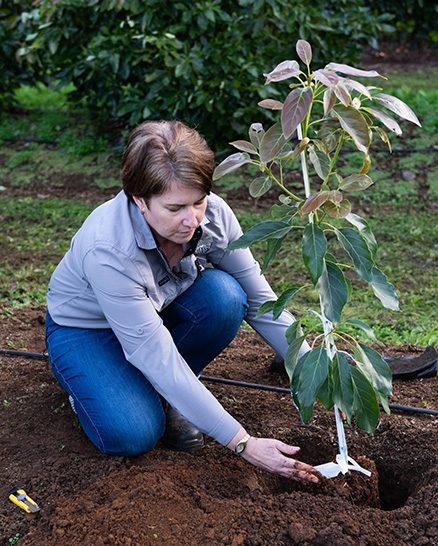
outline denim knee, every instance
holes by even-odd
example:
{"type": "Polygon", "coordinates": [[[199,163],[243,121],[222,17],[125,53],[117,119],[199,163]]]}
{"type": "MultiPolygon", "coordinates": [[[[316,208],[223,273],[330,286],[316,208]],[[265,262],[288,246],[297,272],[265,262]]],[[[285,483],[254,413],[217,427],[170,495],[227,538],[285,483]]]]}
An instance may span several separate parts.
{"type": "Polygon", "coordinates": [[[103,431],[86,431],[88,436],[100,451],[108,455],[121,456],[137,456],[152,450],[164,434],[164,413],[163,418],[156,420],[152,420],[136,427],[136,429],[123,427],[117,424],[113,425],[106,433],[103,431]]]}
{"type": "Polygon", "coordinates": [[[219,321],[223,320],[228,321],[234,318],[239,325],[245,317],[248,307],[247,298],[246,294],[238,282],[232,276],[225,272],[217,269],[207,270],[209,276],[209,280],[211,295],[215,296],[210,299],[210,304],[216,320],[219,321]]]}

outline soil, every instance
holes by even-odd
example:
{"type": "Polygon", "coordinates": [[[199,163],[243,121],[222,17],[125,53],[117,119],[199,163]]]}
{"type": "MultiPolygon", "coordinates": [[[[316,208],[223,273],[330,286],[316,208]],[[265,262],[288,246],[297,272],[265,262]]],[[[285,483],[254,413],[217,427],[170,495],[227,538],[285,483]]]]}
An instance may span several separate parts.
{"type": "MultiPolygon", "coordinates": [[[[0,355],[1,402],[0,419],[1,444],[0,449],[1,479],[0,539],[4,545],[19,532],[21,545],[176,545],[310,545],[383,545],[404,546],[438,544],[438,446],[437,441],[438,417],[402,411],[382,415],[374,436],[369,436],[353,424],[345,428],[349,455],[372,473],[371,479],[357,471],[329,480],[322,478],[318,484],[304,485],[258,470],[207,437],[205,445],[200,451],[190,454],[171,452],[160,443],[152,452],[133,458],[108,456],[99,452],[85,435],[68,403],[68,398],[48,371],[47,361],[43,358],[0,355]],[[24,512],[7,500],[9,490],[20,485],[40,507],[39,518],[28,521],[24,512]]],[[[304,427],[287,394],[204,381],[223,404],[254,435],[273,437],[301,448],[299,459],[314,465],[334,460],[337,452],[335,416],[317,405],[313,419],[304,427]]],[[[235,340],[204,372],[209,376],[286,388],[289,381],[285,375],[268,371],[274,353],[253,331],[241,330],[235,340]]],[[[44,307],[3,312],[0,320],[3,346],[40,354],[44,352],[44,307]]],[[[438,377],[406,381],[394,380],[394,394],[389,402],[413,407],[438,409],[437,397],[438,377]]],[[[423,347],[380,347],[382,353],[398,356],[423,354],[423,347]]]]}
{"type": "MultiPolygon", "coordinates": [[[[192,454],[171,452],[159,443],[152,452],[136,457],[115,457],[101,454],[85,435],[68,402],[68,397],[49,372],[46,358],[0,354],[0,544],[18,543],[24,546],[104,545],[229,546],[353,546],[418,546],[438,544],[438,416],[397,409],[389,415],[382,412],[374,437],[367,435],[353,423],[345,429],[350,456],[372,473],[370,478],[359,472],[350,472],[329,480],[321,477],[318,484],[305,485],[269,474],[250,465],[206,436],[204,448],[192,454]],[[8,500],[8,492],[15,486],[21,486],[41,508],[37,518],[28,519],[25,512],[8,500]]],[[[231,386],[202,379],[226,408],[254,435],[276,438],[302,448],[297,458],[312,465],[333,461],[338,453],[335,415],[316,404],[314,417],[304,426],[287,393],[231,386]]],[[[284,374],[268,372],[274,353],[254,332],[242,329],[232,343],[204,372],[209,376],[287,389],[289,379],[284,374]]],[[[44,354],[44,307],[16,309],[0,307],[1,348],[44,354]]],[[[438,410],[437,377],[395,381],[391,404],[438,410]]],[[[111,194],[71,184],[68,188],[58,183],[44,189],[46,197],[67,195],[98,201],[111,194]]],[[[425,347],[407,346],[375,346],[383,354],[400,357],[421,355],[425,347]]],[[[41,189],[26,187],[26,194],[40,194],[41,189]]]]}

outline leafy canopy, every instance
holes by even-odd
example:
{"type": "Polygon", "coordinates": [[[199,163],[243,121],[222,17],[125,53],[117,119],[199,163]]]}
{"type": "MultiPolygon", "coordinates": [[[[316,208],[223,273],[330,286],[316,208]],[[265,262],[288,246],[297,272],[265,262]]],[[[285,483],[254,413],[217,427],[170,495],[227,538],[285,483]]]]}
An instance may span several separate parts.
{"type": "Polygon", "coordinates": [[[309,275],[309,282],[302,286],[285,290],[277,300],[264,303],[257,313],[271,312],[275,320],[303,288],[314,287],[320,302],[320,311],[310,311],[319,315],[324,326],[324,334],[316,334],[312,350],[298,360],[299,349],[310,331],[302,332],[302,318],[290,327],[287,336],[289,348],[284,362],[290,377],[292,395],[304,421],[309,421],[317,398],[328,410],[336,404],[350,421],[353,411],[358,425],[371,434],[374,430],[379,416],[379,400],[385,410],[389,411],[387,398],[391,393],[391,372],[379,354],[344,332],[346,326],[357,328],[368,336],[373,336],[371,328],[359,320],[344,320],[343,312],[352,292],[351,272],[370,285],[384,307],[398,311],[399,303],[394,288],[376,264],[377,242],[366,220],[353,212],[348,195],[354,192],[364,191],[374,183],[370,175],[371,161],[370,147],[374,134],[390,147],[388,130],[398,135],[403,131],[393,115],[419,125],[419,120],[409,106],[396,97],[382,93],[377,87],[364,85],[358,78],[381,78],[378,72],[362,70],[346,64],[332,62],[312,72],[312,48],[306,40],[298,40],[296,50],[301,65],[295,60],[285,60],[265,75],[266,83],[289,82],[288,93],[284,100],[270,97],[259,102],[260,107],[280,114],[280,120],[266,130],[261,123],[253,123],[249,130],[249,140],[240,140],[230,143],[238,150],[217,166],[214,175],[215,180],[247,164],[257,165],[261,174],[254,179],[249,188],[252,197],[261,197],[274,184],[282,188],[281,205],[272,206],[273,220],[256,225],[241,237],[229,245],[230,249],[244,248],[256,242],[267,242],[262,272],[275,257],[287,235],[297,230],[302,233],[302,258],[309,275]],[[347,143],[363,154],[363,164],[359,171],[344,178],[337,170],[337,160],[342,147],[347,143]],[[286,187],[285,168],[295,161],[301,161],[303,167],[304,196],[286,187]],[[338,338],[350,345],[352,354],[347,357],[335,347],[338,338]],[[330,244],[334,247],[333,253],[328,251],[330,244]],[[309,173],[313,176],[311,189],[309,173]]]}

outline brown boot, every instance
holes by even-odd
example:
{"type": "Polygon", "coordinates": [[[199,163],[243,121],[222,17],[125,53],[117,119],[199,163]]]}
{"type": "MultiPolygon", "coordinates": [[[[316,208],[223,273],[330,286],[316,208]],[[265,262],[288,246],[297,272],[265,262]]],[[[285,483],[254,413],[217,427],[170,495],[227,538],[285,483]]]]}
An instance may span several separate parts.
{"type": "Polygon", "coordinates": [[[201,448],[204,444],[204,439],[203,435],[199,430],[186,420],[173,408],[168,404],[166,404],[166,426],[163,438],[163,443],[170,449],[174,451],[193,452],[201,448]]]}

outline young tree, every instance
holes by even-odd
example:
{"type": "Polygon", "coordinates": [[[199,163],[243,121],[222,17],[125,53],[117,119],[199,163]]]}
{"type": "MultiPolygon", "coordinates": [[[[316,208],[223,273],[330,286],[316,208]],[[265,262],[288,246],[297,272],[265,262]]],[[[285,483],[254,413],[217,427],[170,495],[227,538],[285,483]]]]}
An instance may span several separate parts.
{"type": "Polygon", "coordinates": [[[274,321],[302,288],[312,286],[318,294],[320,309],[307,311],[318,316],[323,324],[323,333],[303,329],[303,316],[286,331],[289,347],[284,364],[289,375],[292,397],[305,423],[312,417],[316,399],[328,410],[335,406],[341,450],[340,457],[342,468],[346,470],[348,458],[339,410],[343,412],[350,423],[353,414],[360,428],[372,434],[378,422],[379,403],[389,413],[387,398],[392,392],[391,371],[379,354],[344,331],[345,324],[356,327],[373,337],[371,328],[359,319],[343,319],[343,310],[349,299],[353,285],[344,271],[354,271],[359,278],[370,284],[375,294],[386,308],[398,310],[398,299],[393,287],[376,264],[377,242],[366,220],[353,212],[350,200],[346,197],[351,192],[363,191],[372,185],[370,144],[375,133],[390,147],[387,129],[400,136],[402,130],[392,114],[419,125],[417,117],[405,103],[373,86],[364,85],[357,78],[381,78],[376,71],[361,70],[345,64],[331,62],[322,69],[311,71],[312,51],[309,42],[298,40],[296,50],[304,68],[295,60],[284,61],[266,75],[266,83],[288,81],[289,87],[285,100],[265,99],[258,105],[280,114],[280,120],[265,131],[260,123],[251,124],[248,141],[240,140],[230,143],[240,151],[226,158],[215,170],[215,180],[246,164],[258,165],[261,174],[249,185],[252,197],[260,197],[274,185],[281,187],[280,204],[271,208],[272,220],[260,223],[229,245],[230,249],[243,248],[263,240],[266,244],[262,272],[277,254],[287,235],[297,231],[302,232],[302,257],[309,276],[309,282],[300,287],[286,289],[276,301],[265,302],[257,313],[272,312],[274,321]],[[337,169],[337,161],[341,150],[348,142],[364,155],[360,171],[344,178],[337,169]],[[301,160],[305,195],[298,195],[287,187],[284,176],[286,164],[301,160]],[[312,350],[298,360],[299,350],[305,338],[313,332],[312,350]],[[345,254],[338,258],[328,248],[335,238],[345,254]],[[319,181],[319,187],[311,192],[309,181],[310,168],[319,181]],[[351,355],[337,349],[337,340],[341,340],[351,348],[351,355]]]}

